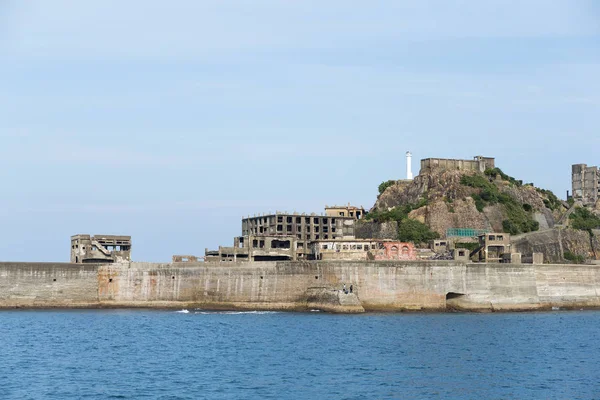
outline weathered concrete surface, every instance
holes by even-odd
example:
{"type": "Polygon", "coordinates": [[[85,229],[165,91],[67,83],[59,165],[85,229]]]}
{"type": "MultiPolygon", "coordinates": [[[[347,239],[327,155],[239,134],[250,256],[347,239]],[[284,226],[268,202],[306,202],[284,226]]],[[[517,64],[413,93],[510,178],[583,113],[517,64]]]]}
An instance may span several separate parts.
{"type": "Polygon", "coordinates": [[[99,305],[98,294],[98,265],[88,264],[46,263],[6,263],[0,263],[0,307],[95,307],[99,305]]]}
{"type": "Polygon", "coordinates": [[[235,264],[213,263],[160,264],[140,263],[96,265],[37,263],[0,263],[0,307],[145,307],[306,311],[314,308],[335,312],[434,310],[452,309],[482,311],[549,309],[553,307],[572,308],[600,308],[600,265],[467,264],[453,261],[380,261],[358,262],[331,261],[327,262],[270,262],[235,264]],[[344,284],[353,287],[352,295],[340,292],[344,284]]]}
{"type": "Polygon", "coordinates": [[[521,253],[528,256],[535,252],[543,253],[546,260],[556,263],[565,262],[564,253],[568,251],[576,255],[582,256],[588,259],[594,260],[600,258],[600,242],[596,233],[591,238],[588,232],[580,230],[568,229],[551,229],[543,231],[533,232],[511,237],[512,251],[521,253]]]}

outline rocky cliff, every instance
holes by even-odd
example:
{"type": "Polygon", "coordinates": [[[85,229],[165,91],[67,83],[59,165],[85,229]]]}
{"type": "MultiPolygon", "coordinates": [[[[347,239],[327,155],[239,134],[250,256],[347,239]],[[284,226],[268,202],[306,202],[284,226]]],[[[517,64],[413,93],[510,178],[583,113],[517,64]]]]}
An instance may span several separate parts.
{"type": "Polygon", "coordinates": [[[482,179],[486,179],[492,187],[503,200],[507,199],[523,208],[539,225],[537,229],[551,229],[568,208],[549,192],[538,189],[531,185],[524,185],[510,177],[503,178],[500,173],[486,175],[469,171],[435,169],[430,172],[418,175],[411,181],[398,181],[393,183],[380,194],[371,212],[386,210],[409,204],[422,204],[422,206],[410,212],[409,217],[425,223],[433,230],[444,236],[448,228],[464,228],[483,229],[500,232],[504,230],[502,222],[510,218],[510,209],[502,199],[481,200],[483,187],[476,187],[465,184],[465,176],[470,177],[477,175],[482,179]]]}
{"type": "Polygon", "coordinates": [[[447,230],[453,228],[466,228],[511,233],[515,238],[515,250],[529,256],[533,252],[542,252],[548,261],[559,262],[564,261],[564,253],[568,252],[589,259],[597,259],[600,254],[600,245],[597,238],[585,231],[568,229],[568,204],[558,199],[552,192],[534,187],[508,176],[498,169],[488,170],[484,173],[456,170],[434,169],[416,176],[412,181],[390,181],[382,184],[376,203],[370,211],[371,221],[359,224],[358,231],[376,237],[396,238],[390,227],[390,215],[396,215],[393,210],[409,210],[405,217],[422,222],[442,237],[446,236],[447,230]]]}

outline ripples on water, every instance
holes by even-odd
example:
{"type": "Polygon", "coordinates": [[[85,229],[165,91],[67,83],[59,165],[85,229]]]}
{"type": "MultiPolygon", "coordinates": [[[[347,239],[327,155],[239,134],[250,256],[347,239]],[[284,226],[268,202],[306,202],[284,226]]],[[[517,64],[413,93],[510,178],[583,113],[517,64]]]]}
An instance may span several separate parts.
{"type": "Polygon", "coordinates": [[[506,399],[600,399],[600,351],[598,342],[600,312],[566,312],[511,314],[397,314],[335,315],[320,313],[237,312],[109,310],[103,311],[0,311],[0,399],[247,399],[260,398],[353,399],[376,398],[421,399],[425,398],[506,399]]]}

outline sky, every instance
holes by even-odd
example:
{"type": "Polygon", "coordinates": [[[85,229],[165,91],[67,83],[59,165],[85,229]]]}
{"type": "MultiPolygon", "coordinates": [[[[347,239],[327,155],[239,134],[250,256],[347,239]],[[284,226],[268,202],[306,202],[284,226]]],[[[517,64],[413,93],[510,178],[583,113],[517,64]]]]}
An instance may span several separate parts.
{"type": "Polygon", "coordinates": [[[0,261],[69,261],[70,236],[79,233],[132,235],[134,261],[169,262],[173,254],[204,255],[204,249],[230,244],[241,231],[241,217],[278,211],[322,213],[325,205],[350,203],[372,208],[381,181],[406,178],[405,151],[412,151],[415,174],[421,158],[471,158],[477,155],[496,157],[496,165],[511,176],[554,191],[562,199],[570,188],[571,164],[600,165],[600,2],[572,0],[466,1],[238,0],[154,1],[0,0],[0,238],[0,261]]]}

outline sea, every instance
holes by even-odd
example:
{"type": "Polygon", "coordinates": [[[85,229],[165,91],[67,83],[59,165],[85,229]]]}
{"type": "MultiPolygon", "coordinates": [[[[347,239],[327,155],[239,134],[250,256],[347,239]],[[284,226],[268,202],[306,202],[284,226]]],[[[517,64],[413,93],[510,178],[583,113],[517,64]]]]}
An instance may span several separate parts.
{"type": "Polygon", "coordinates": [[[175,311],[119,310],[0,311],[0,399],[581,399],[600,399],[600,311],[565,311],[522,313],[418,313],[339,315],[315,311],[304,313],[263,312],[214,312],[190,309],[175,311]]]}

